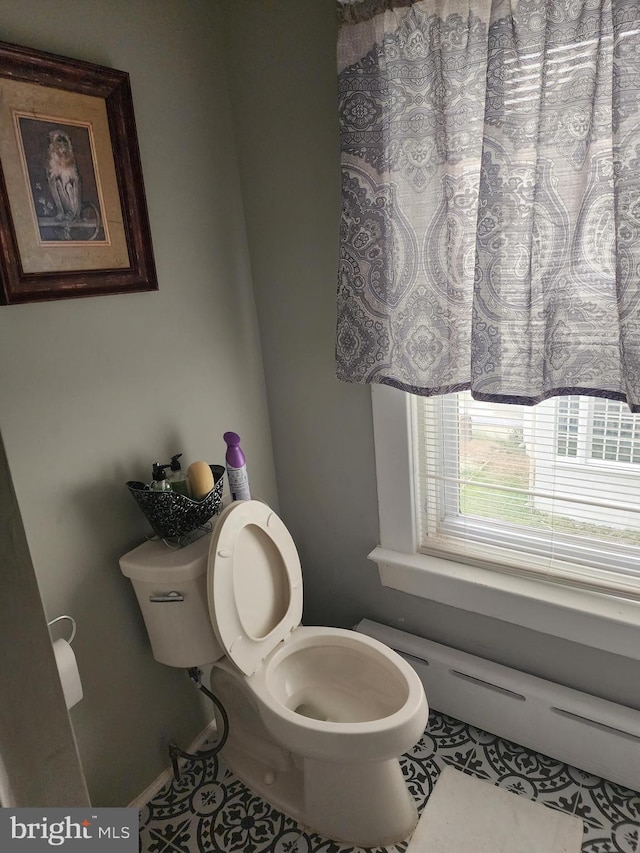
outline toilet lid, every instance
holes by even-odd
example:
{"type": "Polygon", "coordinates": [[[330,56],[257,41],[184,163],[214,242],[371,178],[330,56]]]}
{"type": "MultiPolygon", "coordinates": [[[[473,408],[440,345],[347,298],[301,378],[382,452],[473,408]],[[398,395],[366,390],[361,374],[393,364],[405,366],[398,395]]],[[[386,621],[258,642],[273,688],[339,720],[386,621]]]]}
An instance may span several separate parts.
{"type": "Polygon", "coordinates": [[[265,504],[256,500],[232,502],[222,513],[212,534],[209,555],[207,579],[209,611],[213,628],[227,656],[246,675],[254,674],[272,649],[301,623],[303,596],[301,565],[295,544],[283,521],[265,504]]]}

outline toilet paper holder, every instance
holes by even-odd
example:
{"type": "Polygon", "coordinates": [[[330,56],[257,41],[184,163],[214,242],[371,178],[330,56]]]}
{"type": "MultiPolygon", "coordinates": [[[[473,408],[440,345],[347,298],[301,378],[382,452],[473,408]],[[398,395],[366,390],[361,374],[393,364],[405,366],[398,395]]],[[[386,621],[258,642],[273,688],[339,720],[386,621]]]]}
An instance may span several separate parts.
{"type": "Polygon", "coordinates": [[[76,659],[71,644],[76,634],[76,621],[68,615],[62,615],[48,622],[49,627],[62,620],[68,620],[71,624],[71,634],[68,640],[60,638],[52,642],[54,655],[67,709],[73,708],[83,697],[83,689],[76,659]]]}
{"type": "Polygon", "coordinates": [[[54,624],[62,620],[69,620],[71,623],[71,636],[67,640],[70,646],[76,634],[76,621],[71,616],[65,615],[61,615],[48,622],[48,627],[50,627],[54,624]]]}

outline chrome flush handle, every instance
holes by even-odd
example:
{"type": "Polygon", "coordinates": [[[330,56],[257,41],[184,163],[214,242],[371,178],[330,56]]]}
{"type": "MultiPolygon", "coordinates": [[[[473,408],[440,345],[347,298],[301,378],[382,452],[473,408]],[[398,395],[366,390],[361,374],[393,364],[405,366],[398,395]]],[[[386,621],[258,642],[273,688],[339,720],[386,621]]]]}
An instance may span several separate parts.
{"type": "Polygon", "coordinates": [[[149,596],[149,601],[153,603],[157,603],[180,602],[184,601],[184,595],[177,591],[170,591],[170,592],[154,595],[149,596]]]}

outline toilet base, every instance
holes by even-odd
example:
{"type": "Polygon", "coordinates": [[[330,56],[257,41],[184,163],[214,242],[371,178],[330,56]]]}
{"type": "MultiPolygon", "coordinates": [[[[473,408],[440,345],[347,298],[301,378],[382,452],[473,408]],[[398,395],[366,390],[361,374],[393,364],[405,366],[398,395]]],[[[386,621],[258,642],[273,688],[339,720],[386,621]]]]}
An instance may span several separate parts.
{"type": "Polygon", "coordinates": [[[305,820],[328,839],[349,843],[359,847],[389,846],[404,840],[414,831],[418,819],[416,806],[405,784],[399,760],[395,759],[358,765],[343,765],[304,758],[305,820]]]}
{"type": "MultiPolygon", "coordinates": [[[[341,762],[312,759],[290,751],[275,739],[267,729],[260,714],[256,698],[243,679],[223,660],[213,666],[211,673],[211,689],[225,707],[229,719],[228,738],[219,755],[230,771],[258,796],[305,827],[331,840],[361,847],[388,846],[405,840],[415,828],[418,818],[417,809],[405,783],[398,758],[364,762],[341,762]]],[[[221,729],[222,722],[216,711],[216,722],[221,729]]]]}
{"type": "Polygon", "coordinates": [[[413,832],[418,820],[417,809],[404,781],[399,761],[395,759],[361,765],[343,765],[302,758],[288,767],[276,767],[228,743],[220,754],[229,770],[261,798],[305,827],[333,841],[361,847],[388,846],[403,841],[413,832]]]}

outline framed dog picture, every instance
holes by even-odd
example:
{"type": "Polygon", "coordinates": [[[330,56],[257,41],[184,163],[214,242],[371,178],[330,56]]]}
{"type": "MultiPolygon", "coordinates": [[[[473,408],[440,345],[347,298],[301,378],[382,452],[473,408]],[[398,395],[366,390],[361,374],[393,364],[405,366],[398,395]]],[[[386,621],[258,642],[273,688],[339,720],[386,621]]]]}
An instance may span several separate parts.
{"type": "Polygon", "coordinates": [[[125,72],[0,42],[0,304],[7,304],[158,289],[129,79],[125,72]]]}

